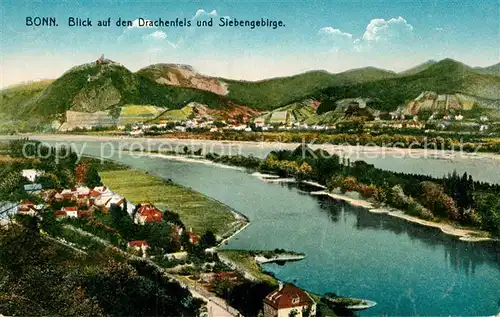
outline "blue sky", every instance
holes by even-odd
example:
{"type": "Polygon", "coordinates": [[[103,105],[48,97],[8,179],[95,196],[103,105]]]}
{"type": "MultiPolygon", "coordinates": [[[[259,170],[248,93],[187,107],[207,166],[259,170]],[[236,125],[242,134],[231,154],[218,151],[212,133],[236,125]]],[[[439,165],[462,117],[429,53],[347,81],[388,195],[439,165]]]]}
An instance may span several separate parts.
{"type": "Polygon", "coordinates": [[[190,64],[204,74],[240,79],[256,80],[271,77],[289,75],[313,69],[323,69],[333,72],[359,67],[372,66],[399,71],[430,59],[453,58],[473,66],[485,66],[500,62],[500,4],[499,0],[441,1],[261,1],[228,1],[216,2],[172,1],[53,1],[37,2],[18,0],[3,0],[1,4],[1,87],[23,81],[41,78],[56,78],[72,66],[94,60],[101,54],[119,62],[134,71],[153,63],[161,62],[190,64]],[[244,20],[265,18],[284,21],[285,27],[276,29],[262,28],[194,28],[195,21],[213,18],[215,26],[223,16],[244,20]],[[184,18],[191,20],[194,26],[188,28],[168,28],[115,27],[114,23],[118,17],[132,21],[140,17],[150,20],[184,18]],[[26,27],[26,16],[51,16],[57,19],[59,27],[26,27]],[[66,22],[69,16],[92,19],[94,26],[89,28],[68,27],[66,22]],[[97,27],[97,20],[112,19],[112,27],[97,27]]]}

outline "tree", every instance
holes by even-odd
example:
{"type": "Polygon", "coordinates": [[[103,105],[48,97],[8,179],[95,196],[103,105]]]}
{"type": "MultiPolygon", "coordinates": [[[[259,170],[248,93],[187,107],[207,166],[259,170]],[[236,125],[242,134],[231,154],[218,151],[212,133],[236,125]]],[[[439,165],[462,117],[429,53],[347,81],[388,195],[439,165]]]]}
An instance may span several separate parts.
{"type": "Polygon", "coordinates": [[[172,228],[168,223],[163,222],[161,223],[147,223],[140,227],[141,234],[141,238],[146,240],[152,248],[154,248],[165,251],[176,251],[172,244],[171,232],[172,228]]]}
{"type": "Polygon", "coordinates": [[[300,179],[309,179],[313,171],[312,167],[306,162],[304,162],[300,165],[297,176],[300,179]]]}
{"type": "Polygon", "coordinates": [[[425,181],[420,184],[422,191],[420,198],[420,200],[423,206],[431,210],[435,215],[447,217],[452,220],[458,220],[458,211],[454,200],[444,192],[443,188],[439,185],[435,183],[429,181],[425,181]]]}
{"type": "Polygon", "coordinates": [[[59,179],[58,178],[56,174],[52,173],[45,173],[43,174],[37,178],[37,183],[41,184],[44,190],[45,189],[59,189],[61,188],[59,179]]]}
{"type": "Polygon", "coordinates": [[[119,224],[122,218],[125,216],[122,207],[116,204],[111,204],[110,209],[110,211],[112,218],[114,224],[119,224]]]}
{"type": "Polygon", "coordinates": [[[259,282],[245,281],[232,286],[227,298],[228,303],[239,311],[245,316],[257,316],[262,309],[263,300],[268,294],[272,292],[276,288],[265,282],[259,282]]]}
{"type": "Polygon", "coordinates": [[[164,213],[163,214],[163,220],[165,220],[165,221],[179,226],[184,229],[185,229],[185,227],[180,218],[179,214],[175,212],[168,210],[170,209],[165,209],[164,213]]]}
{"type": "Polygon", "coordinates": [[[101,186],[102,184],[101,179],[97,170],[93,165],[90,165],[87,170],[85,179],[85,183],[88,187],[92,188],[97,186],[101,186]]]}
{"type": "Polygon", "coordinates": [[[217,245],[217,239],[215,235],[212,231],[208,230],[201,236],[200,240],[200,244],[204,247],[206,248],[208,247],[212,247],[217,245]]]}

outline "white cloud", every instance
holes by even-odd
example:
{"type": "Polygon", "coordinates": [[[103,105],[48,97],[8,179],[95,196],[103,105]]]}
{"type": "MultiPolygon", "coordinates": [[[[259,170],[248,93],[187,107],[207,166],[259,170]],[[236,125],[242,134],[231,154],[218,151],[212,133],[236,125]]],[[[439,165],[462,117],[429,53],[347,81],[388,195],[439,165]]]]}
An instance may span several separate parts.
{"type": "Polygon", "coordinates": [[[403,40],[408,38],[413,30],[413,26],[407,22],[402,16],[396,18],[392,18],[388,20],[382,19],[373,19],[368,23],[362,36],[358,38],[353,36],[353,34],[331,27],[324,27],[318,30],[318,34],[322,36],[322,40],[333,45],[334,47],[334,51],[341,49],[349,51],[361,52],[375,47],[378,43],[387,45],[389,43],[396,45],[403,40]]]}
{"type": "Polygon", "coordinates": [[[196,19],[201,17],[210,16],[208,17],[213,17],[217,16],[217,11],[215,9],[210,12],[208,12],[203,9],[198,9],[195,14],[192,18],[192,19],[196,19]]]}
{"type": "Polygon", "coordinates": [[[146,39],[153,40],[157,40],[157,41],[161,40],[165,40],[167,38],[167,34],[165,32],[157,30],[157,31],[151,33],[147,35],[146,34],[146,39]]]}
{"type": "Polygon", "coordinates": [[[128,36],[130,32],[135,32],[142,29],[153,29],[157,28],[153,25],[148,25],[148,24],[151,20],[143,18],[142,17],[140,22],[139,18],[132,21],[132,25],[125,28],[122,33],[117,39],[118,41],[122,41],[123,40],[128,36]],[[140,24],[138,23],[141,22],[140,24]]]}
{"type": "Polygon", "coordinates": [[[441,27],[436,27],[435,30],[439,32],[443,31],[444,29],[441,27]]]}
{"type": "Polygon", "coordinates": [[[381,41],[386,40],[397,37],[402,36],[413,30],[413,26],[407,23],[407,21],[401,16],[397,18],[391,18],[390,20],[380,19],[372,19],[367,26],[362,38],[366,41],[381,41]]]}
{"type": "Polygon", "coordinates": [[[336,36],[345,38],[350,39],[352,39],[353,35],[349,33],[343,32],[341,30],[333,28],[334,27],[322,27],[318,32],[318,34],[336,37],[336,36]]]}

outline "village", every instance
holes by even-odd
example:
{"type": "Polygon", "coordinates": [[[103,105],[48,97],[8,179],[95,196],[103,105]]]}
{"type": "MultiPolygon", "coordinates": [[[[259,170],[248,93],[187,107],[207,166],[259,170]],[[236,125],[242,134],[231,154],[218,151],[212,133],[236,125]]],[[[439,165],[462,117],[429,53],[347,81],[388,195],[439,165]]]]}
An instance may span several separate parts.
{"type": "MultiPolygon", "coordinates": [[[[249,283],[260,283],[259,279],[239,264],[224,257],[217,257],[218,246],[223,242],[211,232],[207,232],[201,236],[193,232],[191,228],[186,229],[176,213],[168,210],[162,211],[149,202],[142,202],[135,205],[100,182],[98,175],[90,176],[91,164],[87,162],[75,165],[76,185],[70,188],[56,189],[38,182],[45,176],[45,171],[37,169],[22,169],[21,174],[25,182],[23,189],[34,199],[21,201],[12,209],[16,212],[11,216],[14,221],[19,217],[54,218],[52,226],[39,230],[58,243],[85,253],[108,246],[130,257],[138,257],[146,261],[150,261],[164,270],[167,275],[172,276],[198,296],[207,301],[207,316],[242,316],[241,312],[227,303],[227,299],[220,298],[231,288],[242,287],[249,283]]],[[[256,309],[262,317],[315,316],[317,305],[321,297],[309,293],[290,283],[285,283],[271,279],[272,284],[265,287],[270,290],[256,309]]],[[[253,261],[257,263],[284,259],[282,251],[256,253],[253,261]]],[[[300,259],[304,257],[291,254],[293,259],[300,259]]]]}
{"type": "Polygon", "coordinates": [[[66,115],[67,121],[62,124],[53,124],[53,128],[63,132],[74,132],[115,130],[133,137],[141,137],[147,135],[158,135],[189,132],[221,134],[227,132],[319,132],[334,133],[363,130],[364,132],[377,131],[398,131],[402,133],[410,131],[420,131],[420,133],[447,132],[452,132],[459,129],[469,133],[485,133],[490,130],[489,116],[483,115],[476,119],[468,118],[459,111],[433,112],[425,116],[412,115],[400,109],[396,111],[390,112],[375,111],[368,117],[359,116],[348,119],[331,119],[302,121],[295,118],[293,113],[284,111],[274,113],[266,120],[263,116],[255,117],[241,115],[236,118],[227,119],[205,114],[193,114],[184,118],[170,119],[137,116],[124,119],[112,117],[111,113],[102,111],[93,113],[67,111],[66,115]]]}

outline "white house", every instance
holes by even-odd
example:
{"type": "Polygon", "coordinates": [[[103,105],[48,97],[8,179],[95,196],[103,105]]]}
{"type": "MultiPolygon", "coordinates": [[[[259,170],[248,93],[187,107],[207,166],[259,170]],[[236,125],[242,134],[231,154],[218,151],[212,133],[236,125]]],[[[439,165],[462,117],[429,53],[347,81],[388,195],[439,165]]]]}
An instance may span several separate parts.
{"type": "Polygon", "coordinates": [[[99,192],[101,194],[105,194],[110,192],[110,190],[105,186],[97,186],[96,188],[95,186],[93,190],[99,192]]]}
{"type": "Polygon", "coordinates": [[[316,316],[316,303],[308,293],[297,287],[292,284],[280,284],[278,290],[274,291],[266,296],[263,301],[264,305],[264,317],[288,317],[292,315],[299,317],[304,316],[304,311],[309,310],[309,316],[316,316]]]}
{"type": "Polygon", "coordinates": [[[116,194],[114,195],[112,195],[110,199],[105,203],[105,208],[110,209],[112,204],[114,204],[120,206],[124,203],[124,198],[116,194]]]}
{"type": "Polygon", "coordinates": [[[89,195],[91,190],[86,186],[78,186],[80,187],[76,187],[77,196],[78,195],[89,195]]]}
{"type": "Polygon", "coordinates": [[[74,218],[78,218],[78,212],[77,207],[73,206],[69,206],[67,207],[63,207],[61,210],[65,212],[67,217],[74,218]]]}
{"type": "Polygon", "coordinates": [[[32,169],[25,169],[23,170],[22,171],[22,175],[23,177],[28,179],[31,183],[35,182],[36,178],[40,176],[42,173],[43,172],[38,170],[32,169]]]}
{"type": "Polygon", "coordinates": [[[34,202],[28,201],[24,201],[18,206],[17,211],[20,214],[26,215],[35,216],[39,213],[38,212],[42,210],[44,206],[43,204],[35,204],[34,202]]]}
{"type": "Polygon", "coordinates": [[[169,253],[164,255],[169,261],[176,260],[182,260],[187,258],[188,254],[186,251],[180,251],[182,252],[169,253]]]}
{"type": "Polygon", "coordinates": [[[145,133],[141,130],[136,130],[129,132],[130,136],[139,137],[143,136],[144,134],[145,133]]]}
{"type": "Polygon", "coordinates": [[[132,241],[128,242],[128,248],[130,248],[142,253],[142,257],[145,258],[147,257],[147,253],[146,252],[149,247],[148,243],[146,241],[140,240],[135,240],[137,241],[132,241]]]}
{"type": "Polygon", "coordinates": [[[98,207],[105,207],[108,202],[111,198],[111,196],[103,195],[100,196],[94,199],[94,205],[98,207]]]}

